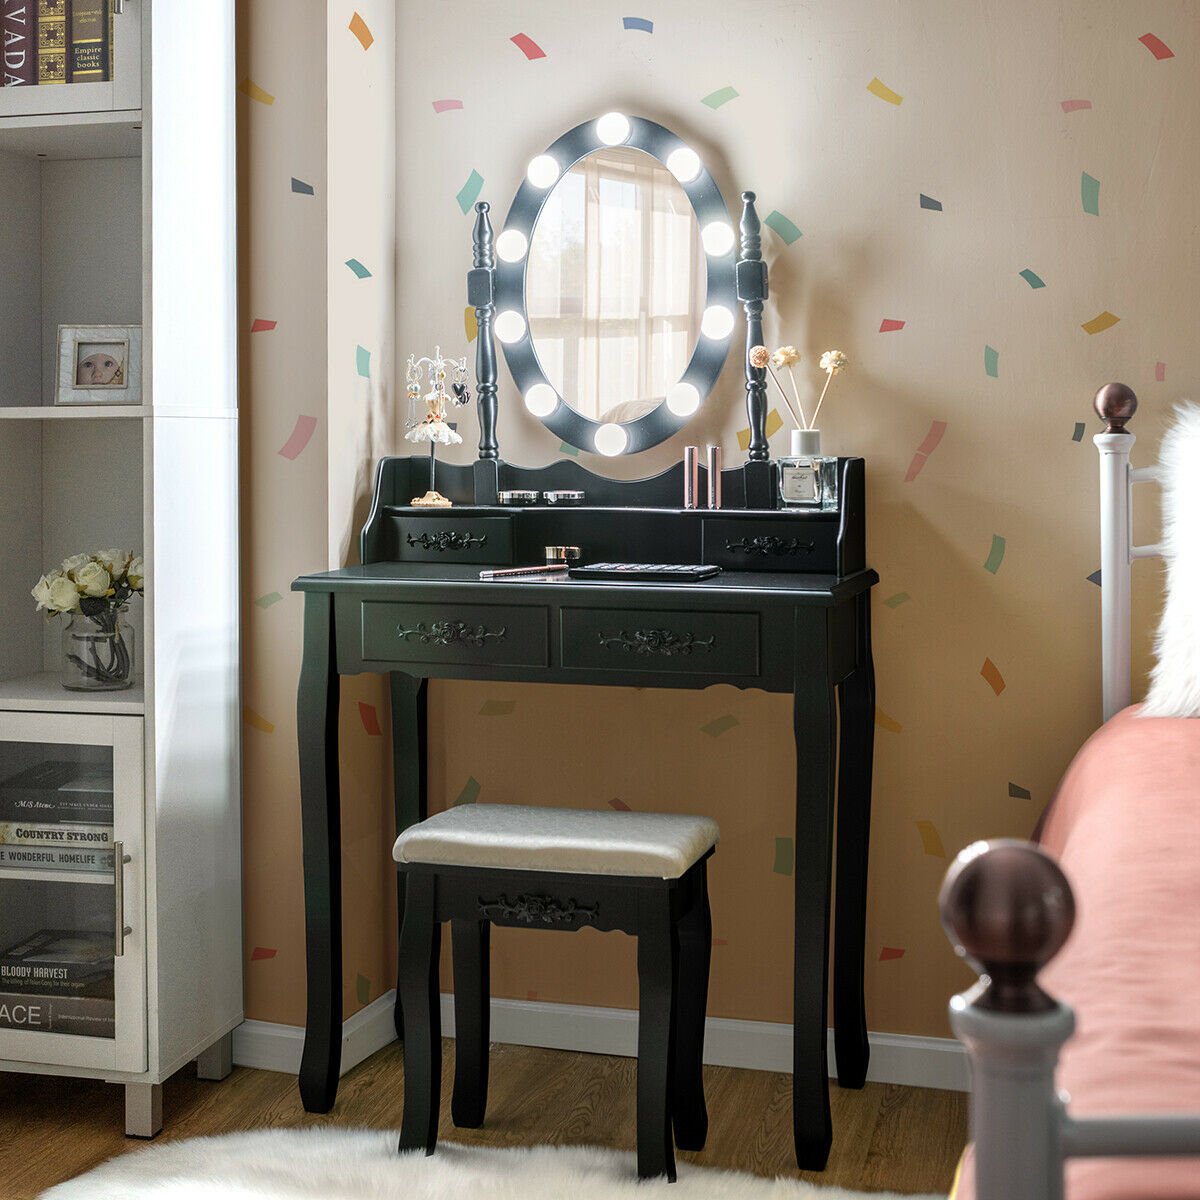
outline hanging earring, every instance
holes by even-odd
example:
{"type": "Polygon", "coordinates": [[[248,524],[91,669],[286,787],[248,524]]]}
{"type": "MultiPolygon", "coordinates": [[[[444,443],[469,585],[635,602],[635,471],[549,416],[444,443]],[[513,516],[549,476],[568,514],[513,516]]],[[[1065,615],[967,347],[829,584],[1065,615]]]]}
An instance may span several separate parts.
{"type": "Polygon", "coordinates": [[[410,355],[406,366],[406,391],[408,398],[408,414],[406,422],[406,428],[411,428],[419,423],[417,408],[420,399],[421,389],[421,373],[414,356],[410,355]]]}
{"type": "Polygon", "coordinates": [[[452,388],[455,398],[455,404],[462,407],[471,401],[471,393],[466,381],[466,357],[460,360],[453,360],[452,365],[453,375],[452,388]]]}

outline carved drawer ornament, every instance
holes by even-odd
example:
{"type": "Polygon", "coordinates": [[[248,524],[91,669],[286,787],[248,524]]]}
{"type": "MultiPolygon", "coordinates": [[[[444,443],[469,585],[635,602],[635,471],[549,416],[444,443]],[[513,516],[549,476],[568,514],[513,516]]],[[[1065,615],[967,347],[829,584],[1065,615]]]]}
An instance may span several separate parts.
{"type": "Polygon", "coordinates": [[[408,546],[419,546],[425,550],[434,550],[439,551],[470,549],[473,546],[484,547],[487,543],[487,534],[476,536],[469,533],[449,530],[444,530],[431,534],[427,532],[415,537],[411,532],[405,536],[408,546]]]}
{"type": "Polygon", "coordinates": [[[614,636],[608,637],[601,631],[598,636],[601,646],[645,656],[661,656],[690,655],[695,650],[712,651],[716,638],[700,639],[690,632],[682,633],[659,629],[644,629],[631,632],[623,630],[614,636]]]}
{"type": "Polygon", "coordinates": [[[750,555],[796,555],[813,551],[815,547],[814,541],[801,542],[799,538],[794,538],[789,541],[775,535],[760,535],[753,537],[744,537],[736,541],[726,541],[725,547],[728,552],[740,552],[750,555]]]}
{"type": "Polygon", "coordinates": [[[402,625],[397,626],[397,636],[406,643],[414,639],[425,645],[449,646],[462,643],[482,648],[490,638],[500,642],[507,638],[507,626],[493,632],[481,624],[473,628],[461,621],[433,621],[427,629],[425,622],[419,622],[414,628],[406,628],[402,625]]]}
{"type": "Polygon", "coordinates": [[[536,924],[551,925],[577,922],[594,923],[599,906],[581,906],[573,899],[561,900],[545,895],[518,894],[510,900],[505,894],[494,900],[486,900],[482,897],[478,898],[480,916],[492,920],[500,918],[513,920],[532,925],[536,924]]]}

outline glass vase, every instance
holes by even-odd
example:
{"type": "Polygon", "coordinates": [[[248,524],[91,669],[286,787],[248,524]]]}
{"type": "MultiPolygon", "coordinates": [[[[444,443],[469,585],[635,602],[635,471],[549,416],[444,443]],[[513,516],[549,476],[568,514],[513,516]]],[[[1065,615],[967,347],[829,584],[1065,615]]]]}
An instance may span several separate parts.
{"type": "Polygon", "coordinates": [[[78,612],[71,614],[62,634],[62,686],[71,691],[106,691],[127,689],[133,685],[134,633],[124,616],[125,608],[107,610],[91,616],[78,612]]]}
{"type": "Polygon", "coordinates": [[[779,481],[779,503],[783,507],[828,511],[837,511],[838,505],[837,457],[821,454],[819,430],[792,430],[791,435],[791,453],[778,459],[779,481]]]}

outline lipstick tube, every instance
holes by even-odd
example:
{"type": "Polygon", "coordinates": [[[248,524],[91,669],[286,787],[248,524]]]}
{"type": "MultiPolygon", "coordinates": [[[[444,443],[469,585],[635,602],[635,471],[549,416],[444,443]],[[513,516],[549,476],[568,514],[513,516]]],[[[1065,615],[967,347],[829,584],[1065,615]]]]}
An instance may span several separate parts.
{"type": "Polygon", "coordinates": [[[698,447],[689,445],[684,447],[684,485],[683,508],[688,509],[695,509],[698,505],[699,479],[699,466],[698,447]]]}
{"type": "Polygon", "coordinates": [[[707,503],[709,509],[720,509],[722,505],[722,483],[721,479],[722,461],[722,451],[720,446],[711,444],[707,448],[706,460],[707,474],[707,503]]]}

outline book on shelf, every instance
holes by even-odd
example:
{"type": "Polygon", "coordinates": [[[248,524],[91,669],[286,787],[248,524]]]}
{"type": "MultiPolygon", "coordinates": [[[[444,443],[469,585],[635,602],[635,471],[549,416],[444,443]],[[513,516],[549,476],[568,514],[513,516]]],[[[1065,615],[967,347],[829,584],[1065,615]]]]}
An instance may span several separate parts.
{"type": "Polygon", "coordinates": [[[112,770],[108,765],[54,760],[45,760],[0,781],[0,822],[25,822],[112,825],[113,791],[112,770]]]}
{"type": "Polygon", "coordinates": [[[79,996],[44,996],[0,991],[0,1029],[23,1030],[82,1036],[111,1038],[115,1036],[115,1003],[114,999],[79,996]]]}
{"type": "Polygon", "coordinates": [[[68,45],[67,22],[67,0],[38,0],[37,31],[38,61],[37,84],[42,85],[65,84],[67,80],[67,53],[68,45]]]}
{"type": "Polygon", "coordinates": [[[0,992],[52,995],[77,995],[111,999],[113,993],[114,948],[112,935],[98,932],[48,929],[41,930],[0,954],[0,992]]]}
{"type": "Polygon", "coordinates": [[[2,42],[3,62],[1,79],[4,86],[29,86],[37,83],[36,0],[0,0],[0,38],[2,42]]]}
{"type": "Polygon", "coordinates": [[[0,83],[6,87],[107,81],[111,79],[114,39],[114,11],[110,0],[0,0],[0,37],[3,55],[0,83]]]}
{"type": "Polygon", "coordinates": [[[22,870],[73,871],[87,873],[112,873],[114,866],[114,856],[112,850],[100,850],[31,844],[26,846],[14,846],[0,845],[0,880],[7,869],[22,870]]]}
{"type": "Polygon", "coordinates": [[[112,847],[112,826],[21,821],[13,822],[0,821],[0,846],[51,846],[101,848],[112,847]]]}
{"type": "Polygon", "coordinates": [[[109,79],[108,0],[71,0],[68,72],[69,82],[98,82],[109,79]]]}

